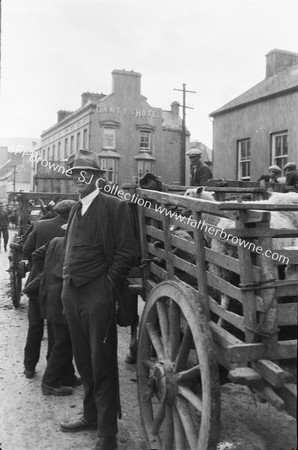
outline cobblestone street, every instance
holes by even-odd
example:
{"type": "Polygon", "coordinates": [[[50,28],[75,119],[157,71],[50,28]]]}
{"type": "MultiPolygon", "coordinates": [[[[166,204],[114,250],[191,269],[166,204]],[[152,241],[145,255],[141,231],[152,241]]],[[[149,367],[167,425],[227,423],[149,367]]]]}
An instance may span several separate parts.
{"type": "MultiPolygon", "coordinates": [[[[27,297],[23,295],[20,307],[16,310],[12,305],[9,294],[8,253],[1,252],[0,257],[0,406],[0,450],[60,450],[93,449],[96,438],[96,432],[64,433],[59,430],[59,423],[66,419],[79,417],[82,412],[82,387],[76,388],[74,395],[63,397],[44,396],[41,392],[41,380],[45,366],[46,336],[43,341],[40,360],[38,364],[36,376],[32,379],[26,379],[23,374],[23,351],[27,330],[27,297]]],[[[221,440],[217,450],[290,450],[296,448],[296,421],[286,413],[276,411],[271,405],[258,403],[246,387],[227,384],[222,387],[221,430],[221,440]]],[[[135,366],[130,366],[124,363],[129,341],[129,329],[119,328],[119,364],[122,410],[123,418],[119,422],[119,450],[146,450],[145,442],[142,434],[138,404],[135,366]]]]}

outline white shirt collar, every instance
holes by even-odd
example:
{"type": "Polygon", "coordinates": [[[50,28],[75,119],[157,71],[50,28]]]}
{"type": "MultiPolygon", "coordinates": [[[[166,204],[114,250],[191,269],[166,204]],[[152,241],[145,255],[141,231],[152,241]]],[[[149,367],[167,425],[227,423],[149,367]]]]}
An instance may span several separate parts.
{"type": "Polygon", "coordinates": [[[80,196],[80,200],[83,205],[87,205],[87,204],[92,202],[97,196],[99,193],[99,188],[96,188],[96,189],[86,196],[82,198],[80,196]]]}

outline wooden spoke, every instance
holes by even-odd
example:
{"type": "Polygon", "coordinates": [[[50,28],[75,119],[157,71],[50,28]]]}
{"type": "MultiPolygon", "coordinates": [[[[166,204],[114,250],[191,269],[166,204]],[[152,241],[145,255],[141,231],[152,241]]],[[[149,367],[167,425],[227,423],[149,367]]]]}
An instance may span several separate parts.
{"type": "Polygon", "coordinates": [[[191,449],[196,449],[197,439],[198,438],[197,434],[190,410],[187,401],[180,396],[178,396],[175,401],[178,413],[182,423],[185,433],[187,440],[191,449]]]}
{"type": "Polygon", "coordinates": [[[165,428],[163,437],[162,450],[173,450],[173,440],[174,436],[173,419],[172,408],[168,403],[166,406],[166,411],[165,428]]]}
{"type": "Polygon", "coordinates": [[[159,360],[161,360],[165,358],[164,349],[162,342],[155,327],[154,327],[153,323],[149,322],[146,323],[146,328],[148,332],[152,344],[155,350],[159,360]]]}
{"type": "Polygon", "coordinates": [[[170,312],[169,316],[170,318],[170,357],[171,361],[175,361],[180,345],[180,309],[178,305],[172,300],[171,299],[170,306],[170,312]]]}
{"type": "Polygon", "coordinates": [[[199,377],[201,372],[200,367],[200,365],[197,365],[187,370],[181,372],[177,374],[177,381],[180,382],[184,382],[192,380],[199,377]]]}
{"type": "Polygon", "coordinates": [[[151,432],[152,435],[157,435],[159,431],[161,425],[165,417],[165,413],[166,409],[165,407],[165,403],[163,403],[159,409],[153,422],[151,432]]]}
{"type": "Polygon", "coordinates": [[[162,340],[164,347],[166,359],[170,357],[169,338],[169,322],[168,318],[167,309],[168,309],[164,301],[161,300],[157,302],[156,307],[159,320],[159,322],[162,338],[162,340]]]}
{"type": "Polygon", "coordinates": [[[145,366],[151,369],[154,367],[155,363],[155,362],[147,358],[148,359],[143,359],[142,362],[145,366]]]}
{"type": "Polygon", "coordinates": [[[202,413],[203,409],[203,405],[202,401],[192,390],[185,386],[178,386],[178,393],[192,404],[198,411],[202,413]]]}
{"type": "Polygon", "coordinates": [[[181,420],[176,408],[175,404],[173,408],[173,413],[174,433],[174,441],[175,443],[174,448],[178,450],[179,449],[184,449],[186,446],[186,439],[185,434],[181,420]]]}
{"type": "Polygon", "coordinates": [[[176,371],[178,372],[181,370],[186,367],[186,365],[189,353],[191,346],[193,340],[191,331],[189,325],[188,325],[184,334],[178,354],[176,360],[176,371]]]}

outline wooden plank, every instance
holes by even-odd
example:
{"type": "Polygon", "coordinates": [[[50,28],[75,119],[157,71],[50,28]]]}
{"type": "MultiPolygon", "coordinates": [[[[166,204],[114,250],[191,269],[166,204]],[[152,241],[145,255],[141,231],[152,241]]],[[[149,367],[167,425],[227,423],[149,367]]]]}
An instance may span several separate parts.
{"type": "Polygon", "coordinates": [[[284,410],[286,405],[284,401],[268,384],[264,385],[262,389],[254,388],[253,389],[259,396],[261,398],[267,401],[273,405],[278,411],[284,410]]]}
{"type": "Polygon", "coordinates": [[[257,361],[261,359],[275,360],[284,359],[293,359],[297,357],[297,343],[296,339],[291,341],[283,341],[267,345],[261,343],[237,344],[228,346],[226,350],[228,354],[229,361],[235,363],[240,362],[244,362],[257,361]]]}
{"type": "Polygon", "coordinates": [[[208,272],[207,273],[207,277],[208,285],[218,290],[222,293],[227,295],[237,300],[241,303],[242,303],[242,291],[238,288],[230,283],[208,272]]]}
{"type": "Polygon", "coordinates": [[[276,389],[276,391],[280,397],[284,400],[285,404],[285,410],[291,415],[296,418],[297,416],[297,384],[291,383],[287,383],[284,387],[280,389],[276,389]]]}
{"type": "Polygon", "coordinates": [[[233,383],[250,386],[254,386],[256,387],[261,385],[262,383],[262,378],[259,373],[252,369],[253,368],[245,367],[239,367],[229,371],[228,377],[232,382],[233,383]]]}
{"type": "MultiPolygon", "coordinates": [[[[204,238],[203,232],[199,229],[194,229],[194,243],[196,258],[196,274],[198,290],[201,302],[204,307],[204,309],[207,319],[209,319],[209,304],[207,283],[205,255],[204,238]]],[[[199,222],[202,218],[201,214],[195,211],[191,211],[196,221],[199,222]]]]}
{"type": "MultiPolygon", "coordinates": [[[[253,342],[255,335],[254,331],[257,325],[256,304],[255,294],[253,290],[243,290],[242,293],[242,301],[244,321],[245,333],[245,342],[253,342]]],[[[254,283],[254,279],[252,265],[252,255],[243,248],[240,245],[238,249],[240,272],[240,281],[242,285],[251,285],[254,283]]],[[[244,217],[242,211],[240,214],[240,222],[235,225],[239,228],[243,228],[244,224],[244,217]]]]}
{"type": "Polygon", "coordinates": [[[218,202],[218,210],[253,210],[260,211],[258,210],[271,211],[298,211],[298,205],[294,204],[277,204],[258,202],[259,203],[249,202],[242,203],[232,202],[218,202]]]}
{"type": "Polygon", "coordinates": [[[298,304],[296,303],[285,303],[283,304],[278,304],[277,307],[277,322],[279,326],[294,325],[298,325],[297,320],[298,322],[297,316],[298,318],[298,304]]]}
{"type": "Polygon", "coordinates": [[[217,324],[211,321],[209,321],[209,323],[215,343],[219,344],[222,348],[226,350],[231,347],[245,345],[241,340],[237,338],[226,330],[222,328],[217,324]]]}
{"type": "Polygon", "coordinates": [[[244,321],[243,317],[236,314],[230,311],[228,311],[220,305],[219,305],[217,301],[215,300],[210,296],[209,297],[209,304],[210,310],[226,321],[242,331],[244,331],[244,321]]]}
{"type": "MultiPolygon", "coordinates": [[[[264,229],[254,228],[243,228],[238,229],[234,228],[223,229],[224,232],[229,233],[235,236],[246,238],[257,238],[263,236],[270,236],[274,238],[293,237],[297,236],[297,229],[280,229],[268,228],[264,229]]],[[[282,250],[279,251],[282,252],[282,250]]]]}
{"type": "Polygon", "coordinates": [[[287,373],[279,366],[272,361],[268,360],[260,360],[255,363],[254,367],[257,372],[271,385],[277,387],[283,387],[286,382],[290,381],[291,376],[287,373]]]}
{"type": "MultiPolygon", "coordinates": [[[[264,313],[261,312],[258,323],[258,327],[259,333],[262,337],[262,341],[265,342],[272,343],[277,342],[278,338],[277,311],[277,302],[275,286],[270,286],[271,280],[278,280],[278,269],[273,259],[269,258],[262,254],[257,256],[258,264],[261,268],[261,282],[265,283],[269,282],[269,286],[265,289],[263,289],[261,294],[266,309],[264,313]]],[[[270,237],[263,236],[258,239],[258,245],[264,249],[269,249],[272,251],[273,247],[272,238],[270,237]]],[[[270,221],[258,225],[258,228],[270,228],[270,221]]]]}

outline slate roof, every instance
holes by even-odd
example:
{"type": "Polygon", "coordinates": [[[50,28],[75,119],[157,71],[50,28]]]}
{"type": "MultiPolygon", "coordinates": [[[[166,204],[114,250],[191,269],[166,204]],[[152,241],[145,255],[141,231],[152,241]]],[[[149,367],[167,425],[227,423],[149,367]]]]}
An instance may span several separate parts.
{"type": "Polygon", "coordinates": [[[210,118],[211,117],[240,108],[249,104],[260,102],[265,100],[292,92],[298,91],[298,64],[295,64],[280,72],[270,77],[265,79],[242,94],[220,108],[209,114],[210,118]]]}

